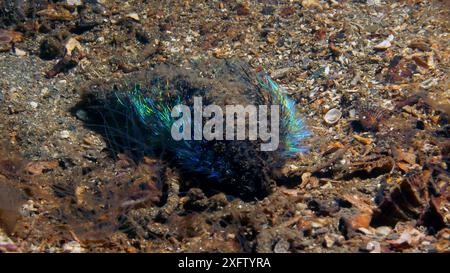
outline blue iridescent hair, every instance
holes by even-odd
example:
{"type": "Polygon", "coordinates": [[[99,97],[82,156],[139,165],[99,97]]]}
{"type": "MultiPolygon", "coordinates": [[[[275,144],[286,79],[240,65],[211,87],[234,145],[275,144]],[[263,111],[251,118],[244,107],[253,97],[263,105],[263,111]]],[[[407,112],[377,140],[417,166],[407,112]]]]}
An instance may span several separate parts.
{"type": "MultiPolygon", "coordinates": [[[[115,92],[117,100],[121,106],[126,108],[126,111],[131,111],[139,120],[144,130],[146,145],[152,149],[164,149],[171,152],[175,159],[181,167],[187,171],[193,172],[204,173],[210,178],[221,179],[221,172],[228,169],[227,162],[219,157],[215,156],[212,151],[208,150],[208,145],[206,140],[184,140],[176,141],[171,136],[171,128],[176,119],[171,116],[171,110],[174,106],[183,102],[186,98],[182,99],[177,97],[168,99],[165,98],[163,92],[159,87],[153,86],[143,91],[138,84],[131,92],[115,92]]],[[[281,86],[272,80],[269,75],[260,70],[256,75],[259,86],[261,90],[266,90],[272,104],[280,105],[280,128],[281,158],[285,159],[306,151],[307,149],[301,145],[305,137],[312,135],[306,128],[304,122],[297,114],[295,102],[287,97],[281,86]]]]}
{"type": "Polygon", "coordinates": [[[220,179],[219,172],[215,171],[214,165],[222,165],[221,168],[225,168],[225,162],[217,162],[205,146],[206,140],[184,140],[176,141],[171,136],[171,129],[173,124],[176,120],[171,115],[172,108],[181,103],[181,98],[175,98],[171,100],[156,100],[154,96],[161,98],[162,94],[161,90],[154,88],[150,90],[150,95],[144,95],[139,85],[136,85],[134,89],[130,92],[118,92],[115,94],[119,104],[132,111],[142,124],[145,131],[146,144],[150,149],[157,150],[159,149],[168,150],[174,155],[176,160],[184,170],[189,171],[207,174],[208,178],[215,178],[220,179]]]}
{"type": "Polygon", "coordinates": [[[257,74],[257,79],[260,86],[268,91],[271,96],[273,104],[279,104],[281,115],[280,120],[281,126],[280,133],[283,135],[279,137],[283,142],[285,146],[284,148],[283,155],[287,157],[292,157],[299,153],[306,152],[307,148],[301,145],[304,139],[312,134],[307,130],[303,120],[297,113],[295,102],[287,97],[282,87],[272,80],[268,74],[261,70],[257,74]]]}

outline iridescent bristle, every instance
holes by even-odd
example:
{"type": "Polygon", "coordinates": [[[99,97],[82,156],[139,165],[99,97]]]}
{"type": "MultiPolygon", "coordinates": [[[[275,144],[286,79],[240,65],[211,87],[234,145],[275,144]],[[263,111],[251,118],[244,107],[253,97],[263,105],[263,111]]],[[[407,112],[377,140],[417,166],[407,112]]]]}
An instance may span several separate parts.
{"type": "MultiPolygon", "coordinates": [[[[303,145],[304,139],[311,134],[306,128],[304,122],[298,115],[295,102],[287,97],[282,88],[265,73],[261,71],[256,73],[240,62],[218,61],[208,66],[213,69],[211,78],[197,76],[199,72],[166,65],[159,66],[147,73],[145,79],[132,87],[130,92],[125,90],[131,86],[124,86],[122,91],[114,91],[105,104],[112,109],[110,117],[114,122],[105,124],[114,126],[110,135],[115,138],[115,132],[124,131],[123,135],[109,142],[128,145],[131,139],[141,141],[145,145],[138,144],[131,149],[143,155],[150,154],[162,157],[179,169],[181,173],[220,188],[225,187],[241,196],[265,196],[274,183],[274,177],[287,160],[307,150],[303,145]],[[193,114],[194,97],[202,97],[204,105],[212,104],[222,107],[232,104],[245,105],[280,105],[279,146],[275,151],[261,151],[262,139],[237,141],[227,140],[194,140],[196,126],[191,127],[191,140],[175,140],[171,134],[173,125],[178,119],[171,116],[172,108],[179,104],[189,106],[193,114]],[[122,118],[115,118],[118,114],[122,118]]],[[[268,124],[272,131],[272,124],[268,124]]]]}
{"type": "Polygon", "coordinates": [[[294,156],[299,153],[307,151],[307,148],[301,145],[303,139],[311,135],[311,134],[305,127],[303,120],[298,116],[295,102],[287,97],[282,87],[272,80],[270,76],[263,71],[259,71],[257,74],[258,81],[261,87],[268,89],[272,97],[272,104],[280,104],[281,122],[281,127],[280,132],[283,136],[280,136],[285,146],[285,150],[283,154],[288,157],[294,156]]]}

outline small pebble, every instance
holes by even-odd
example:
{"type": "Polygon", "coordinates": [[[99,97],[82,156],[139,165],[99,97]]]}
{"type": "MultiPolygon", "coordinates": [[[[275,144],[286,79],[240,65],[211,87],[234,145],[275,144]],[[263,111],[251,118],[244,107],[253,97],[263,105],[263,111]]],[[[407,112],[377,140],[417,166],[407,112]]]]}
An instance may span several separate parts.
{"type": "Polygon", "coordinates": [[[325,235],[324,238],[323,245],[328,248],[332,247],[334,245],[335,241],[335,239],[328,235],[325,235]]]}
{"type": "Polygon", "coordinates": [[[27,52],[18,48],[15,48],[15,55],[21,57],[26,56],[27,54],[27,52]]]}
{"type": "Polygon", "coordinates": [[[352,120],[353,119],[356,117],[356,110],[355,109],[351,109],[350,111],[349,109],[349,116],[352,120]]]}
{"type": "Polygon", "coordinates": [[[34,101],[32,101],[29,103],[32,108],[35,109],[38,107],[38,103],[34,101]]]}
{"type": "Polygon", "coordinates": [[[61,80],[56,83],[56,88],[59,90],[61,90],[65,88],[67,83],[67,81],[65,80],[61,80]]]}
{"type": "Polygon", "coordinates": [[[323,226],[323,225],[317,222],[312,222],[311,225],[312,227],[318,229],[318,228],[322,228],[323,226]]]}
{"type": "Polygon", "coordinates": [[[40,93],[42,97],[46,97],[49,93],[49,89],[47,87],[43,87],[45,88],[41,89],[41,93],[40,93]]]}
{"type": "Polygon", "coordinates": [[[63,130],[62,132],[61,130],[60,136],[62,139],[66,139],[70,137],[70,132],[67,130],[63,130]]]}
{"type": "Polygon", "coordinates": [[[323,73],[324,76],[328,76],[330,72],[330,67],[328,66],[326,66],[323,73]]]}
{"type": "Polygon", "coordinates": [[[66,1],[66,5],[71,6],[81,6],[83,4],[82,0],[66,0],[65,3],[66,1]]]}
{"type": "Polygon", "coordinates": [[[377,228],[376,229],[376,234],[379,236],[384,236],[382,237],[389,235],[391,233],[392,229],[390,227],[386,226],[382,226],[377,228]]]}
{"type": "Polygon", "coordinates": [[[34,202],[33,200],[29,200],[24,204],[23,204],[19,211],[20,215],[24,217],[30,217],[37,213],[38,209],[35,207],[34,202]]]}
{"type": "Polygon", "coordinates": [[[274,248],[274,253],[287,253],[289,249],[289,242],[283,239],[280,239],[276,244],[274,248]]]}
{"type": "Polygon", "coordinates": [[[62,248],[63,248],[63,251],[67,253],[80,253],[84,252],[84,250],[79,243],[75,241],[70,241],[72,242],[65,243],[62,248]]]}
{"type": "Polygon", "coordinates": [[[77,113],[75,113],[77,118],[83,121],[86,121],[88,117],[87,118],[87,114],[86,111],[85,111],[81,109],[80,109],[75,112],[77,113]]]}
{"type": "Polygon", "coordinates": [[[367,0],[367,5],[371,6],[376,5],[380,5],[380,0],[367,0]]]}
{"type": "Polygon", "coordinates": [[[381,246],[379,242],[373,241],[369,241],[371,242],[368,242],[366,246],[366,250],[370,252],[371,253],[381,253],[381,246]]]}
{"type": "Polygon", "coordinates": [[[399,238],[400,236],[400,235],[396,233],[393,233],[389,234],[386,238],[386,240],[395,240],[399,238]]]}
{"type": "Polygon", "coordinates": [[[366,235],[373,235],[373,232],[368,229],[364,228],[365,227],[361,227],[357,229],[358,231],[366,235]]]}
{"type": "Polygon", "coordinates": [[[325,234],[328,232],[328,228],[324,227],[320,227],[322,228],[319,228],[314,231],[314,235],[318,235],[325,234]]]}

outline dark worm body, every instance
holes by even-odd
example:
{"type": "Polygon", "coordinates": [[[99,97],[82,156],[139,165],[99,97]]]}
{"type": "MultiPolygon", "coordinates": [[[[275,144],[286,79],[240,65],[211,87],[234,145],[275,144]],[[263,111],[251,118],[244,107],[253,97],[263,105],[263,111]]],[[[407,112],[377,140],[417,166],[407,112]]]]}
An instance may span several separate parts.
{"type": "Polygon", "coordinates": [[[200,185],[211,192],[222,191],[245,198],[263,197],[269,193],[275,184],[275,177],[288,158],[304,150],[301,145],[302,139],[309,135],[295,109],[295,103],[287,98],[280,87],[261,71],[256,72],[244,63],[237,61],[210,60],[180,67],[165,64],[159,65],[150,70],[129,75],[126,79],[107,84],[91,85],[82,106],[90,111],[91,123],[104,134],[114,152],[128,150],[138,159],[146,155],[160,156],[179,171],[183,179],[187,183],[200,185]],[[193,97],[202,97],[203,105],[214,104],[223,108],[227,105],[280,105],[280,147],[274,151],[261,151],[260,146],[262,142],[258,140],[174,140],[171,135],[171,127],[176,119],[171,117],[170,113],[173,107],[178,104],[193,106],[193,97]]]}

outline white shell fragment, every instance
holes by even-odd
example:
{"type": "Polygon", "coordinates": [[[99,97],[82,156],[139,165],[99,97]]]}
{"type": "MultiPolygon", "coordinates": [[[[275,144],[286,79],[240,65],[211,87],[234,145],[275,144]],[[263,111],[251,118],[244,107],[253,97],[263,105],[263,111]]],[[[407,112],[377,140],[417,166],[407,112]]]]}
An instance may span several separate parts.
{"type": "Polygon", "coordinates": [[[136,21],[139,21],[140,19],[138,14],[134,12],[132,13],[130,13],[125,16],[128,18],[130,18],[136,21]]]}
{"type": "Polygon", "coordinates": [[[389,35],[387,39],[374,46],[374,49],[380,50],[384,50],[390,47],[391,45],[391,41],[395,40],[394,39],[394,37],[391,33],[391,35],[389,35]]]}
{"type": "Polygon", "coordinates": [[[335,108],[331,109],[325,114],[324,119],[326,123],[331,125],[337,123],[342,116],[342,112],[338,109],[335,108]]]}

